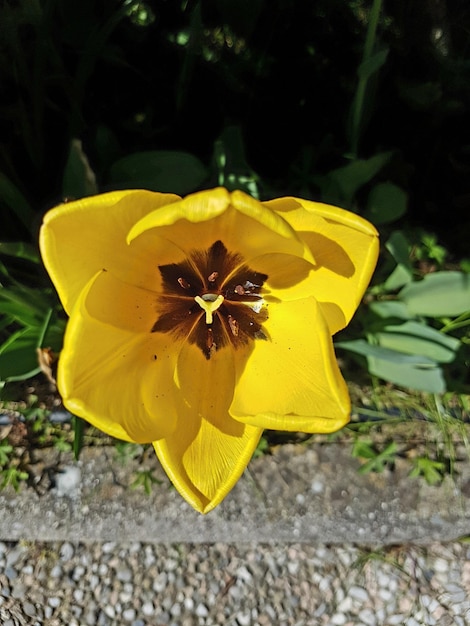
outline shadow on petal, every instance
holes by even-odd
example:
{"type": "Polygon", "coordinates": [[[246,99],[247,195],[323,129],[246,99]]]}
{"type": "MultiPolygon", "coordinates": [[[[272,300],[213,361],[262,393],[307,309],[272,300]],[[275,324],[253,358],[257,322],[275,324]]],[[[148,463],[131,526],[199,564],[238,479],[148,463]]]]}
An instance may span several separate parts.
{"type": "Polygon", "coordinates": [[[337,274],[346,278],[351,278],[355,272],[355,266],[351,259],[342,246],[335,241],[319,233],[303,231],[300,234],[302,238],[307,244],[312,251],[318,267],[323,267],[337,274]]]}

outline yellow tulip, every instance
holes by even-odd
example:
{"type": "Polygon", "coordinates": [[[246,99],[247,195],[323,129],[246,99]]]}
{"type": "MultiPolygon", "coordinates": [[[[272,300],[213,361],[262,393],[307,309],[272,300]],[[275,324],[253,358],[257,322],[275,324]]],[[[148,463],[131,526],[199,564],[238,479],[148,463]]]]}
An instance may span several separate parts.
{"type": "Polygon", "coordinates": [[[46,213],[40,235],[42,257],[69,318],[58,368],[58,387],[67,409],[114,437],[139,443],[152,442],[161,463],[180,494],[198,511],[206,513],[222,501],[246,468],[264,428],[315,433],[333,432],[349,421],[350,400],[335,358],[332,335],[348,324],[363,295],[376,264],[378,249],[377,230],[361,217],[332,206],[294,198],[259,202],[241,192],[217,188],[184,197],[141,190],[116,191],[63,204],[46,213]]]}

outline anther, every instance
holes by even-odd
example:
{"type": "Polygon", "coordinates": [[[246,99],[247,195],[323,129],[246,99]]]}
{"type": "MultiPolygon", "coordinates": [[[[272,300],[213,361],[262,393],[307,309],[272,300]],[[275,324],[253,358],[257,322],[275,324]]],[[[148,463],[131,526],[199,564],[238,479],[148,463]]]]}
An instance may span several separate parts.
{"type": "Polygon", "coordinates": [[[209,275],[208,280],[208,281],[212,283],[215,282],[219,275],[220,274],[216,271],[214,271],[209,275]]]}
{"type": "Polygon", "coordinates": [[[240,296],[245,294],[245,288],[240,284],[235,286],[234,291],[236,294],[240,295],[240,296]]]}
{"type": "Polygon", "coordinates": [[[239,332],[239,324],[236,319],[233,318],[232,315],[228,315],[228,322],[232,333],[235,337],[238,336],[239,332]]]}
{"type": "Polygon", "coordinates": [[[207,333],[206,344],[209,351],[210,351],[214,344],[213,337],[213,332],[211,328],[209,328],[207,329],[207,333]]]}
{"type": "Polygon", "coordinates": [[[189,289],[191,285],[190,284],[185,278],[181,277],[180,276],[177,280],[177,281],[182,288],[185,289],[189,289]]]}

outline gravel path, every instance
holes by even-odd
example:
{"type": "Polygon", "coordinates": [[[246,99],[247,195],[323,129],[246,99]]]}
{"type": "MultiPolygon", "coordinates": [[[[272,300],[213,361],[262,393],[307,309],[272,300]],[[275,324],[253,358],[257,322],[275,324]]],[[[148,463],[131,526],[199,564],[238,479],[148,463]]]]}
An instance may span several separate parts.
{"type": "Polygon", "coordinates": [[[339,546],[296,544],[125,544],[111,543],[97,544],[0,542],[0,626],[163,626],[196,626],[215,625],[238,626],[403,626],[465,626],[470,624],[470,544],[460,543],[378,548],[376,552],[349,545],[339,546]]]}

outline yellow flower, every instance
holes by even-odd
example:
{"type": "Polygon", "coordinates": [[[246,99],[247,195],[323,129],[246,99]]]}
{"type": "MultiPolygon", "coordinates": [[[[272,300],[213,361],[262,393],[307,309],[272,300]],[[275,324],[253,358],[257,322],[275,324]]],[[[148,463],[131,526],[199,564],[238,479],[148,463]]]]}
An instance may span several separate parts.
{"type": "Polygon", "coordinates": [[[261,203],[243,193],[219,188],[181,197],[140,190],[112,192],[61,205],[46,214],[39,239],[44,262],[69,318],[59,365],[58,384],[66,408],[112,436],[132,442],[152,442],[159,459],[180,494],[198,511],[206,513],[220,503],[244,471],[264,429],[331,433],[349,421],[350,405],[347,389],[335,359],[331,336],[349,323],[370,280],[378,255],[377,232],[365,219],[335,207],[294,198],[284,198],[261,203]]]}

